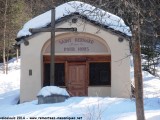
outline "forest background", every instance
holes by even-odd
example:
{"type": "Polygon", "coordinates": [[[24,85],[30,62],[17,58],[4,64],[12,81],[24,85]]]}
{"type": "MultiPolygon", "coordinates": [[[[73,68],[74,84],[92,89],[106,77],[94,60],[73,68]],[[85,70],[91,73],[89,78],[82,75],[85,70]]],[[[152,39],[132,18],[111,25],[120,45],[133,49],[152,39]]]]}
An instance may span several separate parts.
{"type": "MultiPolygon", "coordinates": [[[[15,40],[18,32],[28,20],[32,19],[32,18],[49,10],[55,6],[57,6],[61,4],[70,1],[68,0],[0,0],[0,53],[0,63],[4,62],[8,63],[6,62],[11,58],[16,56],[16,54],[20,52],[12,45],[14,45],[16,41],[15,40]]],[[[141,31],[141,46],[142,56],[140,56],[146,60],[145,64],[142,65],[143,70],[145,70],[149,72],[154,75],[156,75],[156,66],[159,62],[160,58],[160,26],[159,19],[151,20],[150,19],[155,17],[152,17],[152,14],[159,16],[160,16],[156,11],[160,11],[160,7],[158,4],[158,7],[154,8],[148,12],[146,8],[142,8],[143,10],[149,13],[146,15],[150,15],[149,19],[145,21],[142,21],[143,23],[142,27],[145,27],[145,31],[141,31]]],[[[129,13],[131,12],[126,12],[123,8],[120,3],[126,0],[81,0],[81,1],[89,3],[95,6],[117,15],[125,20],[125,23],[130,27],[127,20],[128,20],[132,17],[129,13]]],[[[147,0],[146,2],[146,7],[147,5],[147,0]]]]}

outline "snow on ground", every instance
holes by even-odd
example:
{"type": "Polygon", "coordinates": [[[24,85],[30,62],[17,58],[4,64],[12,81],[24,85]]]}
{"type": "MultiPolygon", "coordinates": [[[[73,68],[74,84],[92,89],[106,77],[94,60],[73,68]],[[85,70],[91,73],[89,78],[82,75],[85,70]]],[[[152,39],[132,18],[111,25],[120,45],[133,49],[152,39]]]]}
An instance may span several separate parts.
{"type": "MultiPolygon", "coordinates": [[[[160,97],[160,78],[158,77],[156,77],[152,75],[148,72],[146,71],[142,71],[143,78],[144,82],[143,81],[144,91],[144,96],[145,98],[149,98],[160,97]]],[[[133,63],[133,59],[131,56],[131,61],[130,61],[131,63],[130,72],[130,76],[133,86],[134,84],[134,74],[133,63]]],[[[160,66],[157,67],[159,68],[158,71],[160,71],[160,66]]],[[[143,59],[142,61],[144,61],[143,59]]],[[[160,77],[160,74],[159,75],[160,77]]]]}
{"type": "Polygon", "coordinates": [[[10,60],[8,65],[8,69],[9,71],[7,75],[5,74],[3,74],[3,66],[2,66],[3,64],[0,65],[0,94],[7,93],[5,92],[10,92],[10,91],[19,89],[20,85],[20,60],[19,58],[17,62],[15,57],[14,59],[10,60]]]}
{"type": "Polygon", "coordinates": [[[16,60],[16,58],[14,58],[10,60],[8,66],[8,70],[9,70],[7,75],[5,74],[3,74],[3,67],[2,65],[4,64],[0,64],[0,105],[3,109],[2,105],[3,106],[16,104],[19,100],[19,96],[20,92],[19,94],[20,82],[20,59],[16,60]]]}
{"type": "MultiPolygon", "coordinates": [[[[18,64],[15,60],[11,60],[9,64],[10,70],[8,75],[3,75],[1,69],[2,71],[2,66],[0,66],[0,119],[2,119],[2,117],[15,116],[13,117],[19,116],[24,117],[29,120],[30,119],[34,119],[30,117],[34,117],[38,119],[39,119],[43,117],[43,119],[50,119],[46,117],[50,117],[54,118],[55,116],[55,120],[61,120],[61,119],[57,117],[66,117],[66,119],[64,120],[69,120],[69,118],[73,117],[78,118],[81,120],[132,120],[136,120],[136,115],[135,100],[133,99],[118,98],[102,97],[72,97],[68,99],[64,102],[51,104],[42,104],[38,105],[38,101],[36,100],[33,101],[20,104],[15,104],[18,102],[19,98],[19,85],[20,59],[18,60],[18,64]]],[[[143,71],[144,79],[144,91],[145,97],[144,101],[145,113],[146,120],[160,120],[160,79],[157,79],[159,78],[153,76],[147,72],[143,71]]],[[[133,78],[133,69],[131,66],[131,78],[133,78]]],[[[77,119],[72,119],[75,120],[79,120],[77,119]]]]}
{"type": "MultiPolygon", "coordinates": [[[[160,97],[160,78],[156,77],[152,75],[146,71],[142,71],[143,78],[144,80],[143,84],[144,88],[144,96],[145,98],[160,97]]],[[[132,84],[134,84],[133,79],[134,81],[134,73],[133,75],[134,72],[132,67],[131,69],[131,76],[132,84]]]]}
{"type": "Polygon", "coordinates": [[[0,95],[0,101],[1,107],[5,105],[14,105],[18,103],[19,99],[19,89],[15,90],[12,90],[12,91],[1,94],[0,95]]]}

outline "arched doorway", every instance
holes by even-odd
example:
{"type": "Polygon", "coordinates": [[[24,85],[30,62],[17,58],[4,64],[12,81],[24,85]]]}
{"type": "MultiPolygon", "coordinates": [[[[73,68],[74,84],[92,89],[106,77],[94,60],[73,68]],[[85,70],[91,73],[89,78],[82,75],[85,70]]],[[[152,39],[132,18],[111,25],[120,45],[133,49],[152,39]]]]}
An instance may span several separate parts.
{"type": "MultiPolygon", "coordinates": [[[[58,86],[66,88],[71,95],[76,96],[87,96],[88,94],[88,86],[103,86],[107,85],[110,86],[111,84],[111,52],[105,40],[101,39],[101,38],[91,34],[84,33],[81,33],[77,34],[63,34],[56,36],[55,47],[55,85],[58,86]]],[[[43,60],[43,86],[49,86],[50,84],[50,40],[48,40],[45,44],[42,50],[43,60]]]]}

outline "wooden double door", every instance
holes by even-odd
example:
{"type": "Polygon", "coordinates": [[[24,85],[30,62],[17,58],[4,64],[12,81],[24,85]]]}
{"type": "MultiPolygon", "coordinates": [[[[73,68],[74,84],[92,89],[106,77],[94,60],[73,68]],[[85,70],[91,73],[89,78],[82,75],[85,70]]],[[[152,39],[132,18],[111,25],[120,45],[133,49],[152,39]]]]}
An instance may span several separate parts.
{"type": "Polygon", "coordinates": [[[67,78],[68,77],[66,81],[66,85],[69,92],[72,96],[86,96],[87,94],[87,84],[86,75],[87,77],[86,64],[84,63],[68,63],[68,74],[67,78]]]}

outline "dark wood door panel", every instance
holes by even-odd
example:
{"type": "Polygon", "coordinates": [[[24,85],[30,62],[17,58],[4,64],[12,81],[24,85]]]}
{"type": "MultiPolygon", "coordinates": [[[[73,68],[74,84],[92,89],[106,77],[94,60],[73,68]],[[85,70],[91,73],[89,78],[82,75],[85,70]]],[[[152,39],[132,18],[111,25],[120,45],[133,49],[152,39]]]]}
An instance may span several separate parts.
{"type": "Polygon", "coordinates": [[[68,76],[67,85],[68,83],[67,87],[69,92],[74,96],[86,96],[87,94],[86,79],[86,66],[85,64],[81,64],[77,63],[78,64],[73,63],[69,63],[68,66],[68,76]]]}

